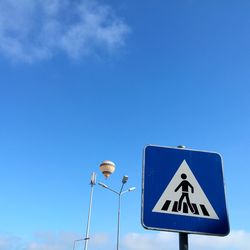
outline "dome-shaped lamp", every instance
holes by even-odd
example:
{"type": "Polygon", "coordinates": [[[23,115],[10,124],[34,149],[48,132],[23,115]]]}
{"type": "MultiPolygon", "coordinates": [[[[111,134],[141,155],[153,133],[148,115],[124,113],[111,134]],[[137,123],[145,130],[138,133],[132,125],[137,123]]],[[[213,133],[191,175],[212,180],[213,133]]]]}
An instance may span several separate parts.
{"type": "Polygon", "coordinates": [[[104,175],[106,179],[115,171],[115,165],[112,161],[106,160],[107,161],[103,161],[100,165],[100,169],[103,174],[104,175]]]}

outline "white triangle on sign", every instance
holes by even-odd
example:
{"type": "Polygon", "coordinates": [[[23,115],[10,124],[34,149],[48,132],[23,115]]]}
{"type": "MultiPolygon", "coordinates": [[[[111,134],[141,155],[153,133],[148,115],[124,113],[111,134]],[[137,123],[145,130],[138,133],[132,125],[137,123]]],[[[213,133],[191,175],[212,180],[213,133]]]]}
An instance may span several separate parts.
{"type": "Polygon", "coordinates": [[[183,161],[158,201],[152,211],[154,212],[171,214],[197,217],[211,219],[219,219],[219,218],[195,177],[187,163],[185,159],[183,161]]]}

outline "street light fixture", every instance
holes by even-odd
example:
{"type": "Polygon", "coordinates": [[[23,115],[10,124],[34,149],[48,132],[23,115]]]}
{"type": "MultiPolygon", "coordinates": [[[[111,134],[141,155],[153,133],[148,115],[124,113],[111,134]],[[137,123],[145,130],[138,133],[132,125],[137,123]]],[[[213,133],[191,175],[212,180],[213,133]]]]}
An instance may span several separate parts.
{"type": "Polygon", "coordinates": [[[128,176],[124,175],[122,179],[122,185],[119,192],[109,187],[105,184],[100,182],[97,183],[104,188],[109,190],[118,195],[118,215],[117,232],[117,248],[115,249],[119,250],[119,246],[120,232],[120,218],[121,202],[121,196],[126,193],[129,192],[133,191],[137,188],[133,187],[132,187],[124,191],[123,190],[124,185],[128,180],[128,176]]]}
{"type": "Polygon", "coordinates": [[[99,182],[97,183],[104,188],[108,188],[108,186],[103,183],[99,182]]]}
{"type": "Polygon", "coordinates": [[[132,187],[122,192],[123,195],[124,193],[133,191],[137,188],[136,187],[132,187]]]}
{"type": "Polygon", "coordinates": [[[128,180],[128,176],[123,176],[122,183],[125,184],[128,180]]]}

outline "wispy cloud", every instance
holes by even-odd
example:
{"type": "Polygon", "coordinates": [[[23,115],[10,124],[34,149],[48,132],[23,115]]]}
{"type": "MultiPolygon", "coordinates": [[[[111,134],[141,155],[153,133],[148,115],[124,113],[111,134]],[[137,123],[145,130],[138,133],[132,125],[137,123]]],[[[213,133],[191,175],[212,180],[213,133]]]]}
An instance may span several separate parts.
{"type": "Polygon", "coordinates": [[[61,52],[72,58],[81,58],[87,55],[95,54],[102,50],[111,51],[123,45],[126,37],[129,32],[129,27],[118,17],[114,13],[113,9],[109,6],[100,3],[94,0],[74,0],[76,1],[68,0],[21,0],[17,1],[13,0],[0,1],[0,53],[10,59],[16,61],[31,62],[50,58],[61,52]]]}
{"type": "Polygon", "coordinates": [[[22,242],[21,238],[8,235],[0,235],[0,250],[11,250],[18,249],[15,247],[23,245],[22,244],[22,242]]]}
{"type": "MultiPolygon", "coordinates": [[[[18,237],[2,235],[0,235],[0,250],[58,250],[72,250],[75,240],[81,239],[83,236],[79,234],[67,232],[59,233],[44,232],[40,232],[35,234],[31,240],[25,240],[18,237]]],[[[99,250],[111,249],[112,244],[108,235],[104,233],[99,233],[94,235],[89,243],[89,248],[99,250]]],[[[76,241],[75,250],[79,250],[83,248],[84,241],[76,241]]]]}
{"type": "MultiPolygon", "coordinates": [[[[208,250],[249,250],[250,240],[250,233],[242,230],[237,231],[232,231],[229,236],[225,237],[201,236],[195,235],[191,235],[189,239],[190,248],[194,250],[201,250],[199,249],[208,250]]],[[[175,233],[168,233],[160,232],[155,234],[140,234],[134,233],[126,235],[123,241],[123,250],[155,250],[157,245],[157,250],[163,250],[167,248],[169,250],[173,250],[178,248],[178,235],[175,233]]]]}
{"type": "Polygon", "coordinates": [[[229,236],[225,237],[214,237],[196,236],[192,236],[191,241],[194,246],[198,249],[211,250],[209,249],[220,250],[249,250],[250,248],[250,232],[247,232],[243,230],[240,230],[236,231],[232,231],[229,236]]]}
{"type": "Polygon", "coordinates": [[[145,234],[132,233],[125,236],[122,241],[123,249],[126,250],[155,250],[153,249],[161,250],[165,250],[167,245],[167,250],[173,250],[178,248],[177,234],[169,233],[165,233],[159,232],[161,233],[149,234],[151,233],[145,234]]]}
{"type": "MultiPolygon", "coordinates": [[[[64,233],[36,233],[31,241],[25,241],[20,238],[11,236],[0,235],[0,250],[14,250],[18,249],[23,250],[72,250],[75,239],[81,239],[81,235],[67,232],[64,233]]],[[[164,250],[174,250],[178,248],[178,234],[174,233],[168,233],[160,232],[158,233],[146,233],[148,234],[131,233],[124,236],[121,241],[121,250],[164,250]]],[[[208,250],[249,250],[250,240],[250,233],[242,230],[232,231],[229,236],[225,237],[199,236],[195,235],[190,235],[189,240],[190,248],[194,250],[201,250],[199,249],[208,250]]],[[[92,235],[89,245],[89,249],[102,250],[111,250],[116,248],[115,245],[114,239],[105,233],[101,233],[92,235]]],[[[75,250],[79,250],[83,248],[83,241],[79,241],[75,246],[75,250]]]]}

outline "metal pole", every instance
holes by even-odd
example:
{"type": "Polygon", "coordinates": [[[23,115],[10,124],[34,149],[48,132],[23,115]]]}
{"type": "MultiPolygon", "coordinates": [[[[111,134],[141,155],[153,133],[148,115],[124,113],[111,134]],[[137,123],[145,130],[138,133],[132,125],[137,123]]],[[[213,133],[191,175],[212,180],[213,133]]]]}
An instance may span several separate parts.
{"type": "Polygon", "coordinates": [[[118,195],[118,217],[117,232],[117,250],[119,250],[119,246],[120,232],[120,215],[121,201],[121,197],[124,185],[125,184],[127,180],[126,181],[122,181],[122,185],[120,191],[118,195]]]}
{"type": "MultiPolygon", "coordinates": [[[[186,233],[179,233],[179,250],[188,250],[188,234],[186,233]]],[[[179,145],[179,146],[176,147],[179,148],[184,149],[187,147],[183,145],[179,145]]]]}
{"type": "Polygon", "coordinates": [[[128,176],[123,176],[122,183],[122,185],[119,192],[116,191],[110,188],[106,185],[100,182],[97,183],[104,188],[105,188],[111,191],[117,195],[118,195],[118,213],[117,230],[117,238],[116,249],[119,250],[120,233],[120,218],[121,202],[121,196],[126,193],[131,191],[135,190],[135,187],[130,188],[127,190],[123,192],[124,185],[128,180],[128,176]]]}
{"type": "Polygon", "coordinates": [[[179,233],[179,250],[188,250],[188,234],[186,233],[179,233]]]}
{"type": "Polygon", "coordinates": [[[120,214],[121,200],[121,192],[118,197],[118,217],[117,232],[117,250],[119,250],[119,245],[120,231],[120,214]]]}
{"type": "Polygon", "coordinates": [[[93,194],[94,186],[96,183],[96,174],[94,173],[93,172],[91,176],[91,180],[90,184],[91,186],[90,199],[88,215],[87,227],[86,231],[85,242],[84,250],[87,250],[88,246],[88,240],[90,239],[89,236],[89,230],[91,217],[92,203],[93,194]]]}

